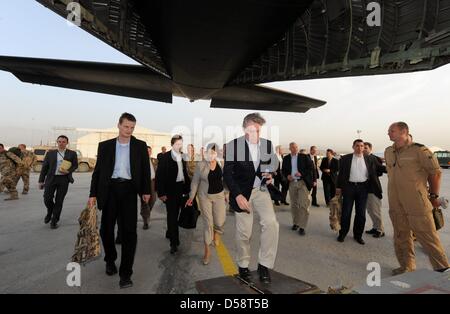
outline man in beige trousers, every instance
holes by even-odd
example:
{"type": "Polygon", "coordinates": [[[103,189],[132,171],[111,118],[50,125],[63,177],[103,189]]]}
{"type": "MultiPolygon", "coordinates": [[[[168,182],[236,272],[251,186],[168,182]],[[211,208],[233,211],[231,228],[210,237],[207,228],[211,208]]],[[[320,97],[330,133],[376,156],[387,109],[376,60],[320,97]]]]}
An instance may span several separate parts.
{"type": "Polygon", "coordinates": [[[260,240],[260,247],[258,257],[258,271],[260,282],[267,284],[271,282],[269,270],[274,267],[277,250],[279,233],[279,225],[276,218],[271,198],[266,186],[272,183],[272,173],[276,172],[279,163],[271,141],[260,138],[261,127],[266,123],[259,113],[251,113],[244,118],[243,125],[245,135],[232,141],[227,144],[224,171],[224,179],[230,192],[230,206],[236,213],[237,263],[239,267],[239,276],[246,281],[251,281],[251,274],[249,269],[250,257],[250,243],[252,231],[254,212],[258,214],[261,231],[260,240]]]}
{"type": "Polygon", "coordinates": [[[283,164],[282,168],[283,174],[288,179],[289,185],[289,193],[291,201],[291,209],[293,221],[292,231],[298,231],[302,237],[306,234],[305,229],[306,229],[309,217],[309,211],[311,203],[311,197],[310,192],[314,184],[314,165],[309,155],[299,154],[299,149],[296,143],[292,142],[289,146],[291,153],[283,158],[283,164]]]}

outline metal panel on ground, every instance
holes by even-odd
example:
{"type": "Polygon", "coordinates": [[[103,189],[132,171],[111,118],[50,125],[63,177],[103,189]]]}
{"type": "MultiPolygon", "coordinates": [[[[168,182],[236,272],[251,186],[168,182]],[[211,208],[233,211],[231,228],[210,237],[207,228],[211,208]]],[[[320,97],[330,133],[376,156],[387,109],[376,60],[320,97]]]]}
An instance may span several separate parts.
{"type": "Polygon", "coordinates": [[[321,293],[320,289],[314,285],[286,275],[280,273],[275,271],[271,271],[272,283],[266,284],[260,283],[257,271],[252,272],[253,284],[249,285],[234,276],[228,276],[205,280],[196,282],[196,287],[199,293],[204,294],[306,294],[321,293]]]}

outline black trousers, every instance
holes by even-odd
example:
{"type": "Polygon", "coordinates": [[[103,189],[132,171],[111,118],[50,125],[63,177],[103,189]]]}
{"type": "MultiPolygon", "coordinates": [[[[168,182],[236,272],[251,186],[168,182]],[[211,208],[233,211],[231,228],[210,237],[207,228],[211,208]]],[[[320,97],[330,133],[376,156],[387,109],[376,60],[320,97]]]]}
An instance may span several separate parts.
{"type": "Polygon", "coordinates": [[[356,185],[349,183],[343,190],[343,201],[341,221],[341,229],[339,233],[340,235],[345,237],[349,231],[350,227],[353,205],[355,205],[355,217],[353,227],[353,234],[355,238],[361,238],[364,231],[365,224],[366,220],[366,208],[368,193],[368,184],[366,183],[356,185]]]}
{"type": "Polygon", "coordinates": [[[311,194],[312,198],[312,205],[317,205],[317,185],[313,187],[312,190],[311,194]]]}
{"type": "Polygon", "coordinates": [[[286,203],[286,199],[288,191],[288,185],[287,181],[288,180],[284,181],[281,179],[281,175],[277,175],[274,179],[274,186],[279,190],[281,191],[282,195],[282,202],[285,203],[286,203]],[[280,190],[280,186],[281,186],[281,190],[280,190]]]}
{"type": "Polygon", "coordinates": [[[323,180],[324,198],[325,197],[326,204],[328,205],[331,199],[335,196],[336,192],[336,187],[334,183],[331,179],[325,179],[327,180],[323,180]]]}
{"type": "Polygon", "coordinates": [[[175,185],[175,188],[170,195],[167,196],[166,206],[167,212],[167,221],[168,233],[170,241],[170,247],[179,246],[180,243],[179,238],[179,234],[178,219],[180,211],[184,206],[187,198],[183,197],[183,187],[184,183],[180,182],[175,185]]]}
{"type": "Polygon", "coordinates": [[[44,192],[44,203],[47,209],[47,214],[52,217],[52,222],[55,223],[59,221],[65,197],[67,193],[69,184],[69,179],[67,175],[61,175],[53,177],[52,181],[46,184],[44,192]]]}
{"type": "Polygon", "coordinates": [[[107,201],[105,207],[102,212],[100,233],[105,253],[105,262],[114,262],[117,258],[117,253],[115,244],[114,231],[116,223],[117,223],[122,243],[121,247],[122,251],[119,272],[120,277],[126,277],[131,276],[133,272],[132,268],[133,266],[137,243],[137,193],[130,181],[124,182],[113,182],[110,184],[107,201]]]}

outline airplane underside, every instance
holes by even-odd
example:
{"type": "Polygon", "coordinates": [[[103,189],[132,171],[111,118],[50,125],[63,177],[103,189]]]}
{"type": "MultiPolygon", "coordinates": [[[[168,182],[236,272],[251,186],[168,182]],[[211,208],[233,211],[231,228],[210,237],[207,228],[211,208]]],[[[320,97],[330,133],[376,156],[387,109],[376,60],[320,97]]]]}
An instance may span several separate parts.
{"type": "MultiPolygon", "coordinates": [[[[216,1],[156,0],[146,1],[124,0],[80,0],[81,28],[138,62],[140,66],[102,63],[10,57],[0,57],[0,69],[11,72],[24,82],[153,100],[171,103],[173,96],[185,97],[191,100],[211,99],[211,107],[301,112],[324,105],[323,101],[258,85],[258,84],[280,81],[401,73],[434,69],[450,62],[450,0],[432,0],[374,1],[380,4],[380,25],[370,25],[368,17],[378,12],[368,10],[371,0],[240,0],[216,1]]],[[[67,17],[70,0],[36,0],[63,17],[67,17]]]]}

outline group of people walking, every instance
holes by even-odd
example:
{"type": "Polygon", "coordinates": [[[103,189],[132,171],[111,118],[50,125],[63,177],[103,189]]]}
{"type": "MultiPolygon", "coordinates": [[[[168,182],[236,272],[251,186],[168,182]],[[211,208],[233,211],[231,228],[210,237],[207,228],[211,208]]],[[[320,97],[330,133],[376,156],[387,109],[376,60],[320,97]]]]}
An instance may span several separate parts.
{"type": "MultiPolygon", "coordinates": [[[[253,280],[249,267],[252,251],[250,245],[254,223],[258,224],[261,230],[257,260],[259,281],[266,284],[271,282],[270,270],[274,267],[278,247],[279,226],[273,205],[288,204],[286,199],[289,191],[293,228],[302,236],[306,235],[311,206],[317,206],[317,183],[321,171],[326,205],[335,197],[342,197],[341,227],[337,240],[343,243],[350,230],[352,212],[355,207],[355,219],[353,225],[353,238],[360,244],[365,244],[363,237],[367,210],[373,222],[373,227],[365,232],[379,239],[384,236],[381,208],[382,190],[379,176],[388,173],[389,212],[394,229],[395,253],[401,266],[392,273],[397,274],[415,270],[413,234],[422,245],[436,271],[448,271],[449,264],[433,222],[432,209],[438,205],[441,172],[437,160],[425,146],[412,142],[407,124],[400,122],[394,123],[389,129],[389,137],[395,144],[385,150],[385,161],[371,154],[373,145],[360,139],[353,141],[353,153],[343,156],[338,160],[332,150],[328,149],[324,158],[319,161],[316,147],[311,147],[309,154],[301,153],[297,144],[293,142],[289,144],[290,154],[283,156],[281,147],[274,148],[271,141],[260,137],[260,131],[266,120],[258,113],[248,114],[243,121],[244,135],[225,144],[221,159],[218,144],[210,143],[197,158],[192,145],[185,156],[182,151],[183,139],[179,134],[172,137],[170,150],[161,152],[156,159],[151,157],[153,149],[133,136],[137,118],[128,113],[123,113],[118,122],[119,137],[99,143],[96,166],[92,174],[88,204],[91,209],[95,206],[102,212],[100,233],[104,248],[107,276],[119,273],[121,289],[132,286],[133,266],[137,243],[138,199],[140,199],[144,231],[149,228],[151,211],[158,197],[165,204],[167,211],[167,234],[171,254],[177,254],[180,243],[178,220],[181,210],[194,205],[200,210],[203,223],[204,254],[201,262],[208,266],[211,256],[211,246],[219,246],[226,219],[227,205],[235,213],[236,260],[240,277],[248,282],[253,280]],[[120,268],[116,267],[117,253],[115,243],[120,240],[122,250],[120,268]],[[115,241],[116,225],[119,235],[115,241]]],[[[73,183],[72,173],[78,165],[76,153],[67,148],[69,139],[63,135],[57,138],[58,149],[47,152],[39,178],[39,187],[44,189],[44,202],[48,211],[43,221],[56,230],[69,183],[73,183]]],[[[5,165],[15,158],[0,145],[0,162],[5,165]]]]}
{"type": "MultiPolygon", "coordinates": [[[[365,232],[379,238],[384,235],[381,213],[382,188],[378,177],[387,172],[389,176],[389,194],[390,214],[394,227],[395,251],[401,267],[394,274],[415,270],[414,251],[412,244],[412,231],[423,245],[435,270],[444,271],[448,269],[448,262],[436,231],[430,221],[431,210],[439,189],[439,166],[431,153],[421,145],[410,142],[401,142],[396,136],[401,133],[406,139],[409,131],[402,123],[392,124],[389,133],[394,146],[386,150],[386,167],[378,157],[371,154],[372,145],[359,139],[353,141],[353,153],[344,156],[338,161],[330,148],[319,166],[314,153],[316,148],[311,148],[312,154],[300,154],[297,143],[289,143],[290,154],[282,157],[280,148],[276,152],[270,140],[259,137],[261,127],[266,123],[259,113],[248,114],[243,121],[244,136],[237,138],[225,145],[223,159],[218,158],[219,147],[213,143],[208,145],[201,158],[195,162],[193,146],[190,150],[189,158],[182,158],[183,137],[178,134],[172,137],[170,150],[158,155],[157,161],[151,162],[151,153],[145,143],[131,136],[137,119],[126,113],[119,118],[119,137],[99,144],[97,164],[92,177],[89,206],[96,205],[102,211],[101,236],[105,250],[106,272],[110,276],[118,272],[115,263],[117,255],[114,243],[114,230],[116,223],[122,235],[122,258],[119,272],[120,286],[124,288],[132,285],[131,277],[137,237],[137,196],[141,197],[142,209],[155,201],[155,194],[167,207],[167,237],[170,243],[170,254],[177,254],[180,241],[178,222],[180,210],[197,202],[204,224],[204,247],[203,264],[209,264],[211,254],[210,245],[220,245],[220,236],[224,230],[227,202],[235,214],[236,258],[240,277],[247,281],[253,281],[249,265],[251,257],[250,243],[255,216],[261,229],[258,256],[258,279],[264,283],[271,283],[270,269],[274,267],[278,246],[279,226],[274,209],[273,196],[267,186],[274,185],[282,186],[280,196],[275,201],[286,203],[286,195],[289,190],[293,223],[292,229],[304,236],[307,228],[310,205],[319,205],[313,198],[321,170],[325,200],[328,204],[334,196],[343,198],[341,225],[338,241],[343,243],[350,229],[353,206],[356,213],[353,228],[353,238],[360,244],[364,244],[363,235],[367,208],[373,221],[373,228],[365,232]],[[413,188],[425,189],[429,183],[431,202],[426,198],[418,198],[416,203],[411,203],[416,195],[429,195],[423,191],[410,190],[413,186],[404,183],[406,178],[420,175],[420,184],[416,183],[413,188]],[[402,154],[404,150],[412,155],[405,158],[402,154]],[[417,161],[411,162],[413,153],[417,161]]],[[[144,230],[148,225],[149,213],[144,215],[144,230]]]]}

